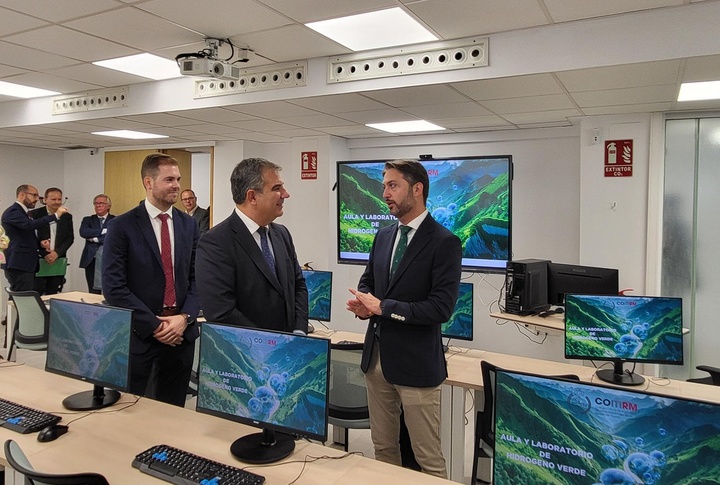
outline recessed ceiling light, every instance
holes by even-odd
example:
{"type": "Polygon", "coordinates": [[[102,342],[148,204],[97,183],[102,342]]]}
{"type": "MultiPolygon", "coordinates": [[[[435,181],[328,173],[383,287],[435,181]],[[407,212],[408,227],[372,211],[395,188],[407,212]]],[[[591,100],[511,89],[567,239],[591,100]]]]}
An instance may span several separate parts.
{"type": "Polygon", "coordinates": [[[0,81],[0,95],[22,98],[32,98],[56,95],[62,93],[12,83],[0,81]]]}
{"type": "Polygon", "coordinates": [[[113,130],[115,131],[92,132],[93,135],[97,135],[130,139],[143,139],[164,138],[168,138],[168,136],[127,130],[113,130]]]}
{"type": "Polygon", "coordinates": [[[135,75],[155,80],[159,80],[182,77],[179,67],[175,61],[167,59],[147,53],[101,61],[93,62],[93,64],[98,66],[116,70],[135,75]]]}
{"type": "Polygon", "coordinates": [[[354,51],[358,51],[433,41],[439,39],[399,7],[345,17],[309,23],[306,26],[354,51]]]}
{"type": "Polygon", "coordinates": [[[720,99],[720,81],[709,81],[705,82],[700,82],[682,83],[681,86],[678,97],[678,101],[688,101],[703,100],[720,99]]]}
{"type": "Polygon", "coordinates": [[[445,128],[423,120],[418,120],[414,121],[396,122],[382,123],[366,124],[366,126],[391,133],[405,133],[414,132],[437,131],[445,130],[445,128]]]}

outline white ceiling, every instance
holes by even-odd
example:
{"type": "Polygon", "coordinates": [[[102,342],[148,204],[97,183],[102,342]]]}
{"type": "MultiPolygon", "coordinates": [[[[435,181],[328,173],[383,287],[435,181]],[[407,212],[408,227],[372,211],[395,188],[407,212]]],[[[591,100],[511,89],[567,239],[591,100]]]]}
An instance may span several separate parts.
{"type": "MultiPolygon", "coordinates": [[[[412,0],[67,0],[0,0],[0,80],[57,91],[65,94],[148,82],[147,79],[94,66],[90,62],[148,51],[173,60],[177,54],[202,50],[205,37],[230,38],[237,46],[248,47],[257,53],[243,68],[347,54],[350,50],[306,28],[303,23],[396,6],[402,7],[445,41],[476,36],[490,36],[491,53],[494,33],[533,32],[555,25],[581,25],[589,19],[625,16],[631,20],[658,9],[686,9],[697,3],[712,4],[718,0],[412,0]]],[[[162,142],[172,144],[244,139],[263,142],[282,142],[290,138],[328,134],[346,138],[389,136],[363,124],[373,122],[425,119],[457,133],[544,127],[569,126],[581,116],[590,115],[678,111],[689,109],[675,101],[681,82],[720,79],[720,45],[709,48],[712,55],[686,57],[676,56],[639,62],[618,61],[614,65],[574,70],[551,70],[532,74],[363,91],[284,98],[280,94],[268,101],[153,113],[115,116],[110,109],[91,119],[54,123],[0,123],[0,143],[60,149],[77,146],[128,146],[134,142],[102,138],[89,134],[101,128],[149,131],[170,136],[162,142]]],[[[0,96],[0,108],[22,113],[23,107],[13,98],[0,96]]],[[[692,110],[720,109],[720,102],[693,103],[692,110]]],[[[228,55],[227,46],[221,48],[221,57],[228,55]]],[[[574,39],[568,39],[570,56],[574,39]]]]}

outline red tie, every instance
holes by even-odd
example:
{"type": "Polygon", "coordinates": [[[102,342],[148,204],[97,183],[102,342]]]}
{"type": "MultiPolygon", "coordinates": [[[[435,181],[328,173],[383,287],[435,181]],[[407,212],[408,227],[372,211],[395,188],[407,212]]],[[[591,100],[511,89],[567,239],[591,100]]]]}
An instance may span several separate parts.
{"type": "Polygon", "coordinates": [[[164,303],[165,308],[175,306],[176,300],[173,271],[171,244],[169,230],[167,222],[169,215],[163,213],[158,216],[161,221],[161,256],[165,280],[164,303]]]}

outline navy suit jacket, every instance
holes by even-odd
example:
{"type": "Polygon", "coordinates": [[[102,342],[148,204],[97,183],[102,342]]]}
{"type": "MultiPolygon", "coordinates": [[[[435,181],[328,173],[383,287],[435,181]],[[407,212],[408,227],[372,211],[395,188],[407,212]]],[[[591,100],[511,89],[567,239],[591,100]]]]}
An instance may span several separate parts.
{"type": "Polygon", "coordinates": [[[109,221],[116,216],[106,213],[104,224],[100,224],[99,216],[95,215],[87,216],[82,219],[79,230],[80,236],[86,240],[80,260],[79,267],[84,268],[88,267],[94,259],[97,252],[104,243],[105,236],[102,232],[103,228],[107,226],[109,221]],[[98,242],[91,241],[93,238],[97,238],[98,242]]]}
{"type": "Polygon", "coordinates": [[[195,211],[192,215],[193,219],[197,222],[200,232],[200,235],[203,236],[209,229],[209,210],[197,207],[195,211]]]}
{"type": "Polygon", "coordinates": [[[8,248],[4,252],[6,260],[5,268],[28,272],[36,272],[39,264],[39,246],[35,231],[46,226],[51,222],[57,220],[56,215],[46,215],[38,219],[31,219],[19,203],[15,202],[3,212],[1,222],[10,241],[8,248]]]}
{"type": "Polygon", "coordinates": [[[197,279],[201,305],[206,321],[283,331],[308,330],[308,297],[306,284],[296,257],[295,248],[288,230],[283,225],[272,223],[269,227],[269,235],[274,253],[277,275],[273,274],[254,238],[238,215],[234,211],[228,218],[208,231],[199,241],[197,259],[197,279]]]}
{"type": "MultiPolygon", "coordinates": [[[[55,251],[59,257],[66,257],[68,250],[74,241],[74,234],[72,216],[70,213],[64,213],[57,222],[55,242],[55,251]]],[[[38,241],[50,239],[50,226],[49,224],[40,228],[36,232],[38,241]]],[[[42,207],[31,211],[33,218],[38,219],[48,215],[47,207],[42,207]]],[[[49,252],[42,248],[39,248],[39,255],[44,258],[49,252]]]]}
{"type": "Polygon", "coordinates": [[[391,281],[389,273],[394,242],[398,228],[397,224],[383,228],[377,234],[374,240],[368,264],[359,282],[358,289],[364,292],[369,292],[381,300],[382,314],[371,317],[366,333],[361,365],[362,371],[367,372],[373,347],[379,341],[375,339],[375,330],[379,325],[380,331],[379,343],[383,374],[386,380],[392,384],[416,387],[433,387],[442,383],[447,376],[446,364],[441,339],[441,324],[449,320],[453,312],[458,295],[462,261],[462,250],[460,240],[428,214],[413,236],[391,281]]]}
{"type": "MultiPolygon", "coordinates": [[[[130,349],[132,353],[144,353],[155,341],[153,333],[160,323],[156,315],[162,314],[165,282],[159,246],[144,202],[138,206],[110,221],[104,243],[102,263],[102,290],[108,304],[133,310],[132,335],[130,349]]],[[[194,319],[199,311],[194,272],[195,251],[199,236],[196,222],[185,213],[173,207],[175,289],[177,305],[182,313],[187,313],[194,319]]],[[[184,335],[185,341],[192,342],[199,336],[198,325],[188,325],[184,335]]]]}

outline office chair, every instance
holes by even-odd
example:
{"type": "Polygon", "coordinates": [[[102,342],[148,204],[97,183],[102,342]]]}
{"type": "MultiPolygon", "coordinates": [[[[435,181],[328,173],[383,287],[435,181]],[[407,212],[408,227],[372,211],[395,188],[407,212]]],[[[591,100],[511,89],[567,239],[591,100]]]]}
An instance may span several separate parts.
{"type": "Polygon", "coordinates": [[[12,440],[7,440],[4,445],[4,451],[6,459],[12,469],[25,476],[27,484],[32,485],[110,485],[105,477],[97,473],[55,474],[48,474],[35,471],[27,458],[17,443],[12,440]]]}
{"type": "Polygon", "coordinates": [[[700,365],[695,368],[710,374],[710,377],[692,378],[687,379],[688,382],[692,382],[705,384],[717,386],[720,386],[720,368],[703,365],[700,365]]]}
{"type": "MultiPolygon", "coordinates": [[[[481,480],[477,479],[478,464],[480,458],[494,458],[495,432],[495,420],[494,397],[496,385],[496,372],[502,369],[484,360],[480,362],[483,381],[484,401],[483,408],[477,412],[476,418],[475,440],[472,473],[473,480],[477,480],[483,483],[488,483],[481,480]]],[[[556,375],[551,377],[569,379],[579,381],[578,375],[568,374],[566,375],[556,375]]]]}
{"type": "Polygon", "coordinates": [[[14,302],[16,315],[7,355],[8,361],[13,360],[13,348],[33,350],[47,350],[49,311],[36,291],[8,291],[9,299],[14,302]]]}
{"type": "Polygon", "coordinates": [[[331,343],[331,355],[328,421],[331,425],[345,428],[344,450],[348,452],[348,443],[349,429],[369,429],[370,427],[365,379],[360,367],[363,343],[331,343]]]}

